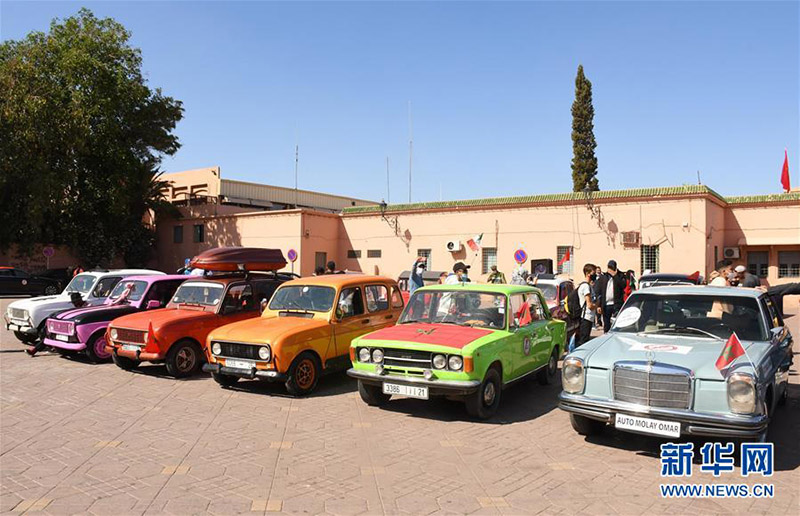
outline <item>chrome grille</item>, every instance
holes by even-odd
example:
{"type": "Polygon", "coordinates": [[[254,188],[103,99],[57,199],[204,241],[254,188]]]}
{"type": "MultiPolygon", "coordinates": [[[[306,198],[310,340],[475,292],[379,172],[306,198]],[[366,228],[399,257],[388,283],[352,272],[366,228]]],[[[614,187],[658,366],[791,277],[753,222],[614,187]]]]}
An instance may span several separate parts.
{"type": "Polygon", "coordinates": [[[645,363],[628,363],[621,365],[616,365],[613,373],[613,393],[616,400],[652,407],[683,409],[689,409],[691,402],[691,378],[690,371],[674,367],[657,365],[649,365],[645,363]]]}
{"type": "Polygon", "coordinates": [[[49,333],[67,335],[74,335],[74,322],[70,321],[65,321],[49,319],[47,321],[47,328],[49,333]]]}
{"type": "Polygon", "coordinates": [[[241,358],[259,360],[258,349],[261,346],[237,343],[212,341],[212,345],[215,343],[219,343],[221,347],[221,352],[219,356],[237,358],[241,358]]]}
{"type": "Polygon", "coordinates": [[[122,328],[115,328],[117,332],[117,337],[114,341],[123,342],[137,344],[145,344],[145,331],[122,328]]]}
{"type": "Polygon", "coordinates": [[[10,308],[11,313],[11,317],[15,319],[23,319],[23,320],[27,318],[27,311],[24,309],[14,308],[10,308]]]}
{"type": "Polygon", "coordinates": [[[411,367],[416,368],[431,369],[431,365],[432,353],[425,351],[410,350],[383,348],[384,356],[383,365],[387,367],[411,367]]]}

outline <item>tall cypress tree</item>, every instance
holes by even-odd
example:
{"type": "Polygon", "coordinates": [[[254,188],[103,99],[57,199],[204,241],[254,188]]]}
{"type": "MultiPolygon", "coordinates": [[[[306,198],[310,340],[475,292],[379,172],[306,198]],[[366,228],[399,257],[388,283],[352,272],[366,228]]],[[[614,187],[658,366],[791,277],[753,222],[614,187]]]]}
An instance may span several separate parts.
{"type": "Polygon", "coordinates": [[[582,65],[579,65],[575,82],[575,99],[572,106],[572,114],[573,118],[572,127],[573,153],[572,165],[573,191],[578,192],[583,190],[586,185],[593,191],[599,190],[597,175],[597,161],[594,151],[596,144],[593,128],[594,109],[592,103],[592,91],[591,82],[585,77],[582,65]]]}

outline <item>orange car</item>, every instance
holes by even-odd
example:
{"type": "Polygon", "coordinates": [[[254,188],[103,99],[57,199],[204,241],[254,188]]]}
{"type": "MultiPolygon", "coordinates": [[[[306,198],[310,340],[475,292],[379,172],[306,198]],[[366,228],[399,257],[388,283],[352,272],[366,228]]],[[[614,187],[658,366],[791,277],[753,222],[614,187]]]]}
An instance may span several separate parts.
{"type": "Polygon", "coordinates": [[[207,270],[205,276],[188,276],[172,297],[166,308],[131,314],[113,320],[106,331],[107,351],[111,353],[114,363],[122,369],[131,370],[144,361],[164,362],[169,374],[176,377],[186,377],[198,371],[204,360],[203,346],[209,333],[214,329],[230,323],[259,317],[262,300],[268,300],[277,287],[295,276],[274,271],[286,265],[279,250],[240,248],[217,248],[202,253],[193,259],[191,266],[207,270]],[[272,269],[271,273],[247,272],[254,269],[265,270],[272,269]]]}
{"type": "Polygon", "coordinates": [[[231,386],[242,378],[284,382],[289,393],[295,395],[305,395],[315,389],[321,374],[345,370],[351,366],[349,352],[350,342],[354,338],[396,323],[403,308],[401,293],[395,281],[384,277],[361,275],[326,275],[294,280],[282,284],[274,294],[260,318],[228,324],[209,333],[206,347],[207,361],[202,370],[211,372],[214,379],[224,387],[231,386]]]}

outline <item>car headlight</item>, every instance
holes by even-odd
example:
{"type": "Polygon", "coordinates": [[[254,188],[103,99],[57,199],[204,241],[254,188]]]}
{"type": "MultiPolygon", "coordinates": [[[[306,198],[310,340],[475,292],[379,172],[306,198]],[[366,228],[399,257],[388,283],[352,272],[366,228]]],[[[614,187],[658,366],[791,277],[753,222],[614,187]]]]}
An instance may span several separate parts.
{"type": "Polygon", "coordinates": [[[583,392],[585,383],[584,366],[582,360],[576,357],[568,357],[563,361],[562,372],[562,385],[565,392],[574,394],[583,392]]]}
{"type": "Polygon", "coordinates": [[[727,383],[727,391],[729,408],[732,412],[742,414],[751,414],[755,412],[756,408],[756,387],[754,378],[750,374],[734,373],[729,376],[727,383]]]}
{"type": "Polygon", "coordinates": [[[366,348],[360,348],[358,353],[359,359],[360,362],[369,363],[371,357],[370,350],[366,348]]]}
{"type": "Polygon", "coordinates": [[[372,361],[376,363],[381,363],[383,362],[384,354],[382,350],[380,349],[374,349],[372,352],[372,361]]]}
{"type": "Polygon", "coordinates": [[[433,356],[432,363],[435,369],[443,369],[447,366],[447,361],[445,356],[440,354],[437,354],[433,356]]]}
{"type": "Polygon", "coordinates": [[[271,350],[269,346],[263,346],[259,348],[258,353],[259,358],[265,361],[269,361],[271,358],[271,350]]]}
{"type": "Polygon", "coordinates": [[[118,337],[118,333],[116,329],[114,328],[113,327],[110,331],[110,335],[113,340],[116,340],[118,337]]]}
{"type": "Polygon", "coordinates": [[[219,343],[213,342],[211,348],[212,354],[216,355],[220,355],[221,353],[221,346],[219,343]]]}
{"type": "Polygon", "coordinates": [[[463,360],[461,356],[455,355],[451,355],[448,360],[448,366],[450,370],[456,371],[460,371],[463,366],[463,360]]]}

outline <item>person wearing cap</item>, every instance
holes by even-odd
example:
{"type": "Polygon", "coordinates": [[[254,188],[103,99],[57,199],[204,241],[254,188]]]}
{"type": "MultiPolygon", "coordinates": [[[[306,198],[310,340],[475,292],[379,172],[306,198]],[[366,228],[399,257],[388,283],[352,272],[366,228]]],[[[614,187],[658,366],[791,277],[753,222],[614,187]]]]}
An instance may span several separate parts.
{"type": "Polygon", "coordinates": [[[412,266],[409,278],[409,294],[413,294],[416,289],[424,286],[423,274],[424,274],[426,267],[426,257],[418,257],[412,266]]]}
{"type": "Polygon", "coordinates": [[[735,269],[736,277],[738,281],[738,287],[755,288],[761,285],[758,277],[750,273],[744,265],[738,265],[735,269]]]}
{"type": "Polygon", "coordinates": [[[595,284],[595,296],[597,300],[598,309],[598,313],[602,316],[604,332],[608,332],[611,326],[611,318],[616,315],[623,303],[624,299],[624,293],[627,282],[623,276],[618,270],[616,260],[609,260],[607,267],[607,272],[602,274],[597,280],[595,284]]]}
{"type": "Polygon", "coordinates": [[[468,273],[468,269],[471,267],[459,261],[454,264],[452,273],[448,275],[444,283],[451,285],[469,282],[468,273]]]}
{"type": "Polygon", "coordinates": [[[490,268],[490,273],[486,281],[491,284],[502,284],[506,283],[506,279],[503,273],[498,270],[496,265],[492,265],[490,268]]]}

